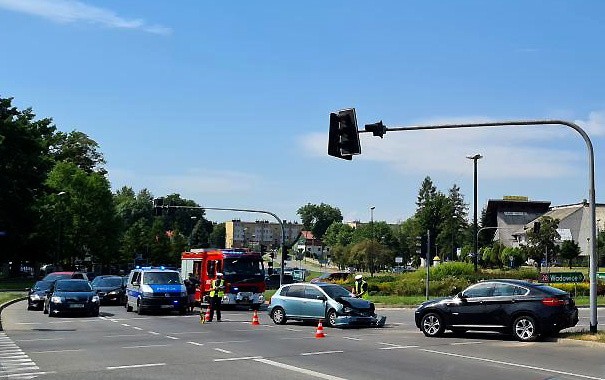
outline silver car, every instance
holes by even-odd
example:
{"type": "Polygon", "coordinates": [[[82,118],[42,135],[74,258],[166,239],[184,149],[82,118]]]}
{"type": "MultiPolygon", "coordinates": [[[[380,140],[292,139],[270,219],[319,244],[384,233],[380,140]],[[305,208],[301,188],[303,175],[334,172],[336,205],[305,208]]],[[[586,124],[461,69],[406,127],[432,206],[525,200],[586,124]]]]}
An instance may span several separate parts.
{"type": "Polygon", "coordinates": [[[333,327],[362,326],[374,326],[383,327],[387,317],[376,315],[374,304],[369,301],[357,298],[345,288],[339,285],[324,283],[298,283],[281,286],[272,297],[267,311],[275,324],[285,324],[287,320],[325,320],[326,325],[333,327]]]}

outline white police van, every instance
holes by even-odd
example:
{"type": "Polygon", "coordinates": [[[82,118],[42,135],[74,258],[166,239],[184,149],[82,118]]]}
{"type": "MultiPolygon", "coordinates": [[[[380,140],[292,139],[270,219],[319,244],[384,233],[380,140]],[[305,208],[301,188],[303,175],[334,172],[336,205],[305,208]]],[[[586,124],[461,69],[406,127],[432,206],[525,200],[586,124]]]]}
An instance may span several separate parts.
{"type": "Polygon", "coordinates": [[[135,311],[139,314],[153,310],[173,310],[177,311],[181,314],[185,314],[187,310],[188,298],[186,288],[179,272],[175,270],[166,269],[162,267],[143,267],[134,269],[130,272],[126,289],[127,302],[125,306],[128,312],[135,311]]]}

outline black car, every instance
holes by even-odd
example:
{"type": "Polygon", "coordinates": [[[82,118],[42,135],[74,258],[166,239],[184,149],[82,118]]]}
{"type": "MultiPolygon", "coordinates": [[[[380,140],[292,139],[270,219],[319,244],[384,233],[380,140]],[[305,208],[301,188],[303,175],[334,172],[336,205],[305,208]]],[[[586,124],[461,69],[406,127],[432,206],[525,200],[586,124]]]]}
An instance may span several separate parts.
{"type": "Polygon", "coordinates": [[[459,334],[472,330],[494,331],[512,334],[519,341],[532,341],[541,335],[557,334],[562,329],[575,326],[578,321],[578,310],[569,293],[546,285],[518,280],[489,280],[472,285],[452,298],[436,299],[425,302],[416,309],[415,316],[416,326],[428,337],[440,336],[447,329],[459,334]]]}
{"type": "MultiPolygon", "coordinates": [[[[273,289],[278,289],[280,286],[280,274],[273,274],[265,277],[265,281],[266,289],[270,290],[273,289]]],[[[292,275],[284,274],[283,277],[283,284],[290,284],[296,282],[293,277],[292,275]]]]}
{"type": "Polygon", "coordinates": [[[107,303],[123,305],[126,303],[124,277],[115,275],[104,275],[95,277],[91,283],[92,289],[97,292],[101,303],[107,303]]]}
{"type": "Polygon", "coordinates": [[[44,313],[52,317],[65,313],[84,314],[97,317],[99,314],[100,299],[87,280],[71,279],[66,280],[58,280],[54,282],[47,296],[44,308],[44,313]]]}
{"type": "Polygon", "coordinates": [[[41,281],[36,282],[33,287],[30,288],[28,292],[28,301],[27,310],[43,310],[45,301],[46,300],[47,292],[53,284],[53,281],[41,281]]]}

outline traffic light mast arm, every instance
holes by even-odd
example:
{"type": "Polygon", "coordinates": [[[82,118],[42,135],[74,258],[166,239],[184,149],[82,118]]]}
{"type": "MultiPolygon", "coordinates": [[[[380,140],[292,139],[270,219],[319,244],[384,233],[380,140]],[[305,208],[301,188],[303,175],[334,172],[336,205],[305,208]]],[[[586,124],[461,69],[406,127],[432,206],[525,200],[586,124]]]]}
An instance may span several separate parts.
{"type": "MultiPolygon", "coordinates": [[[[589,189],[589,225],[591,229],[590,235],[589,248],[590,266],[589,270],[590,292],[590,333],[597,333],[597,265],[598,261],[596,219],[596,210],[594,152],[592,143],[587,133],[580,127],[574,123],[562,120],[518,120],[516,121],[488,122],[479,123],[457,124],[428,125],[422,126],[395,127],[389,128],[385,126],[382,128],[383,134],[389,131],[402,131],[425,130],[448,129],[471,128],[511,126],[560,125],[570,127],[580,134],[586,143],[588,153],[589,189]]],[[[358,131],[359,133],[372,132],[377,135],[373,130],[368,130],[366,125],[366,131],[358,131]]]]}
{"type": "Polygon", "coordinates": [[[188,206],[164,205],[162,201],[158,201],[154,200],[154,207],[160,209],[180,208],[183,209],[201,209],[205,210],[228,211],[244,212],[257,213],[261,213],[270,215],[274,217],[278,222],[280,224],[282,237],[281,247],[282,247],[281,267],[282,269],[280,275],[280,286],[283,284],[285,256],[286,246],[285,233],[285,229],[283,221],[275,214],[269,211],[263,210],[246,209],[228,208],[209,207],[197,206],[188,206]]]}

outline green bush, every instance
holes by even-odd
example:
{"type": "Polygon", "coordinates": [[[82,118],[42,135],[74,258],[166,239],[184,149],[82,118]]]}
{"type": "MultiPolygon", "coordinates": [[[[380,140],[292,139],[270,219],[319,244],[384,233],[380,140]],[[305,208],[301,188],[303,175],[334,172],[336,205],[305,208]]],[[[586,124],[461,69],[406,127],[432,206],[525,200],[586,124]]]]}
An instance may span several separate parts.
{"type": "MultiPolygon", "coordinates": [[[[588,282],[584,282],[582,283],[552,283],[547,285],[549,285],[567,292],[575,296],[590,296],[590,287],[588,282]]],[[[599,282],[597,285],[597,295],[601,296],[605,295],[605,284],[599,282]]]]}

